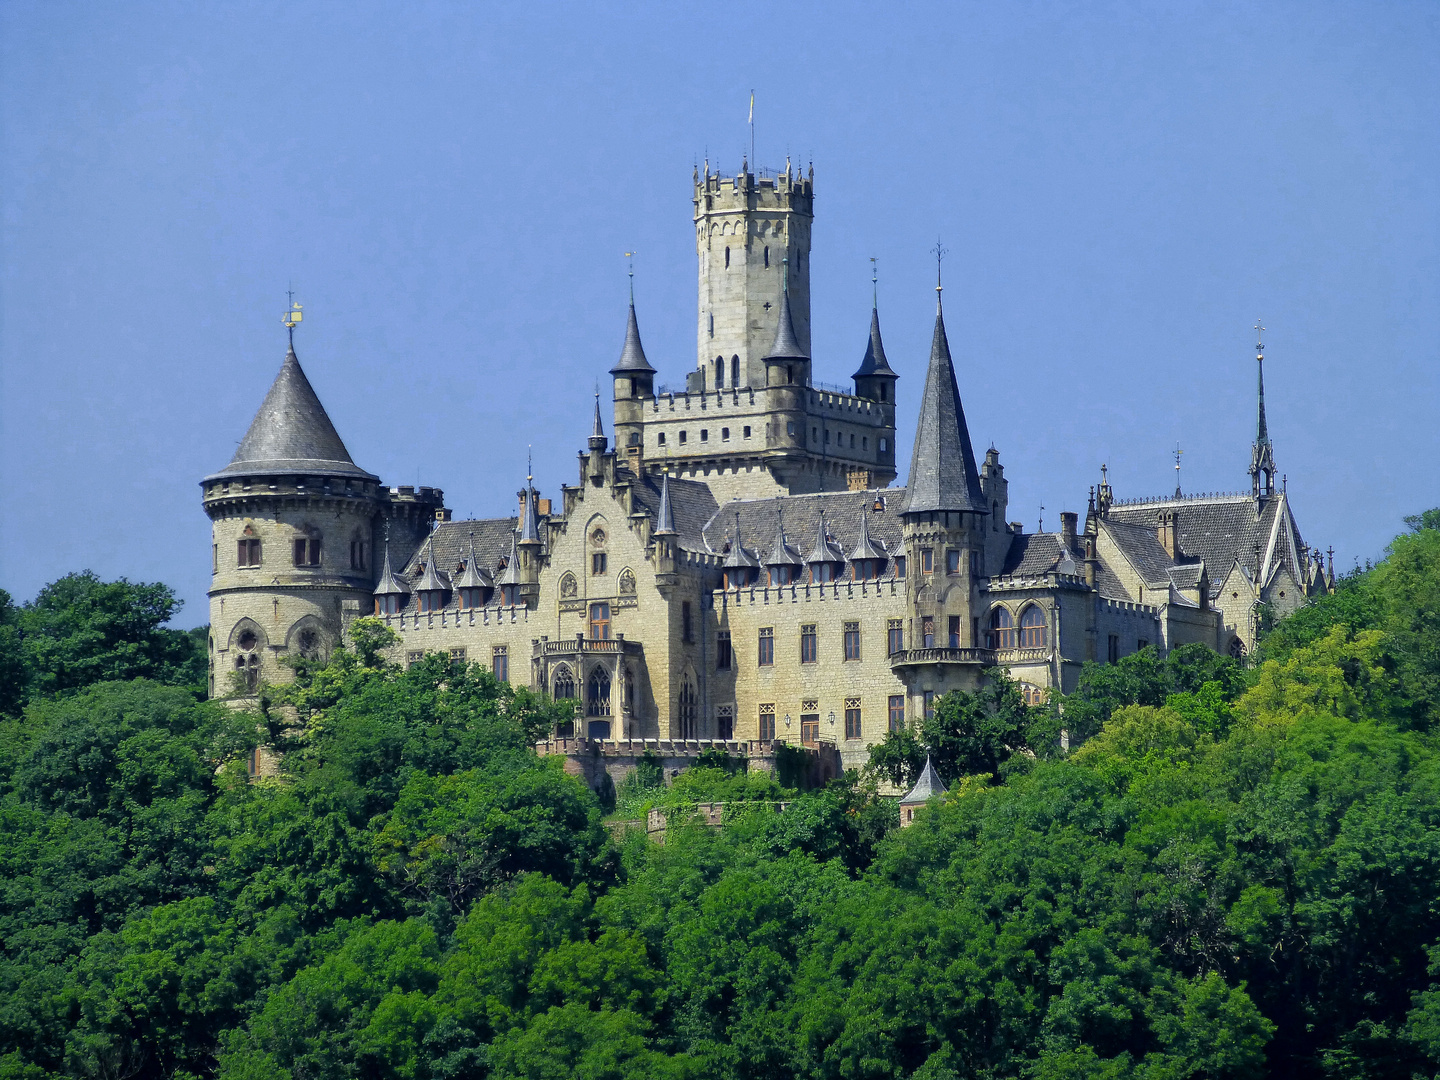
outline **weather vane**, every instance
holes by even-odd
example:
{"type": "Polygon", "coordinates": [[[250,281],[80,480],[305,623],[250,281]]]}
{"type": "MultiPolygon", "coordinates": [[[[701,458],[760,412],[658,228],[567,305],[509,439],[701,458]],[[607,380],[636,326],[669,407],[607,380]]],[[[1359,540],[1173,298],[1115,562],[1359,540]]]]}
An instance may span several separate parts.
{"type": "Polygon", "coordinates": [[[1176,498],[1180,497],[1181,493],[1180,475],[1181,465],[1181,459],[1183,452],[1178,442],[1173,453],[1175,463],[1174,467],[1176,472],[1176,498]]]}
{"type": "Polygon", "coordinates": [[[1257,333],[1257,353],[1263,352],[1263,333],[1265,329],[1258,318],[1254,328],[1257,333]]]}
{"type": "Polygon", "coordinates": [[[302,306],[293,299],[293,289],[287,291],[288,308],[282,319],[282,324],[288,329],[290,345],[293,351],[293,329],[303,320],[302,306]]]}
{"type": "Polygon", "coordinates": [[[630,296],[632,303],[634,298],[633,289],[633,279],[634,275],[633,264],[633,259],[636,251],[628,251],[624,253],[628,261],[628,269],[630,296]]]}
{"type": "Polygon", "coordinates": [[[941,271],[942,267],[943,259],[949,252],[947,248],[943,247],[941,242],[937,237],[937,244],[931,249],[931,253],[935,255],[937,262],[937,281],[936,292],[942,291],[941,271]]]}

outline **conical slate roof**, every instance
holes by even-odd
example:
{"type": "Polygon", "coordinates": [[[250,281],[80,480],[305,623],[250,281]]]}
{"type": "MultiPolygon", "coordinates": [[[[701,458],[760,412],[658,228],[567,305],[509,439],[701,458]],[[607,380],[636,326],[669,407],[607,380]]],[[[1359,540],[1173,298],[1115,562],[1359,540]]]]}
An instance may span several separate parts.
{"type": "Polygon", "coordinates": [[[931,797],[945,794],[947,789],[939,777],[927,755],[925,767],[913,788],[900,800],[900,805],[910,805],[927,802],[931,797]]]}
{"type": "Polygon", "coordinates": [[[626,337],[619,362],[609,371],[612,375],[638,372],[654,374],[656,370],[648,362],[641,343],[633,300],[629,308],[626,337]]]}
{"type": "Polygon", "coordinates": [[[859,368],[851,378],[859,378],[877,375],[884,376],[898,377],[890,367],[885,354],[878,321],[878,308],[872,307],[872,316],[869,337],[865,354],[859,368]]]}
{"type": "Polygon", "coordinates": [[[656,525],[654,531],[654,535],[672,535],[676,533],[673,517],[668,472],[663,475],[656,525]]]}
{"type": "Polygon", "coordinates": [[[862,511],[859,520],[859,533],[853,550],[850,555],[850,561],[884,559],[888,558],[888,553],[883,546],[870,538],[868,523],[869,511],[862,511]]]}
{"type": "Polygon", "coordinates": [[[463,569],[454,579],[454,585],[455,589],[478,588],[492,588],[494,583],[492,576],[478,565],[474,547],[474,535],[472,530],[470,534],[468,553],[463,569]]]}
{"type": "Polygon", "coordinates": [[[745,548],[741,539],[739,516],[737,511],[735,518],[735,533],[728,553],[722,564],[725,569],[756,568],[760,565],[755,555],[745,548]]]}
{"type": "Polygon", "coordinates": [[[937,301],[937,314],[930,358],[917,423],[916,435],[907,485],[908,499],[905,513],[936,511],[961,511],[984,512],[988,510],[979,483],[979,476],[964,414],[943,321],[943,313],[937,301]]]}
{"type": "Polygon", "coordinates": [[[292,345],[277,376],[230,463],[216,477],[258,473],[311,473],[379,479],[355,465],[302,369],[292,345]]]}
{"type": "Polygon", "coordinates": [[[800,345],[794,327],[788,296],[788,286],[782,296],[775,342],[764,360],[780,359],[808,359],[807,355],[800,345]]]}
{"type": "Polygon", "coordinates": [[[383,566],[379,581],[372,593],[377,596],[384,595],[408,595],[411,591],[404,581],[393,573],[386,543],[383,566]]]}
{"type": "Polygon", "coordinates": [[[806,559],[806,563],[844,562],[844,554],[829,538],[825,523],[823,510],[818,517],[816,536],[813,549],[806,559]]]}
{"type": "Polygon", "coordinates": [[[429,557],[425,559],[421,576],[414,589],[418,592],[444,591],[450,589],[450,583],[445,574],[438,570],[434,553],[433,538],[429,544],[429,557]]]}
{"type": "Polygon", "coordinates": [[[516,538],[517,534],[512,531],[510,549],[506,565],[498,580],[500,585],[518,585],[523,583],[520,573],[519,557],[516,538]]]}
{"type": "Polygon", "coordinates": [[[538,516],[538,494],[532,485],[527,485],[525,503],[519,538],[519,542],[538,544],[542,543],[539,533],[538,516]]]}
{"type": "Polygon", "coordinates": [[[785,535],[782,516],[777,511],[777,531],[775,541],[771,551],[766,559],[766,565],[770,566],[793,565],[803,565],[803,561],[800,556],[798,550],[789,544],[785,535]]]}

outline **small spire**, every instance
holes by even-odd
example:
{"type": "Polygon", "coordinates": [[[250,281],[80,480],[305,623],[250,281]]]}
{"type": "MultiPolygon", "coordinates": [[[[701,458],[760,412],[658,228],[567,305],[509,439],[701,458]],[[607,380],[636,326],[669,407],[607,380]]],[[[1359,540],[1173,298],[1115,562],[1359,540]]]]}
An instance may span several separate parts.
{"type": "Polygon", "coordinates": [[[875,543],[870,536],[868,526],[868,517],[870,512],[867,499],[866,506],[862,508],[860,515],[860,529],[856,543],[849,557],[852,563],[862,560],[878,560],[888,558],[888,552],[881,546],[875,543]]]}
{"type": "Polygon", "coordinates": [[[802,565],[803,561],[800,557],[798,551],[789,545],[784,531],[783,520],[783,512],[778,497],[776,502],[777,518],[777,532],[774,546],[765,563],[770,566],[791,565],[802,565]]]}
{"type": "Polygon", "coordinates": [[[539,545],[542,541],[539,534],[538,513],[538,494],[533,485],[533,475],[527,475],[527,484],[525,492],[523,513],[519,538],[520,543],[539,545]]]}
{"type": "Polygon", "coordinates": [[[636,315],[633,290],[633,261],[630,267],[630,299],[625,340],[620,358],[610,370],[611,375],[629,374],[636,372],[654,374],[656,370],[649,363],[645,355],[641,342],[636,315]]]}
{"type": "Polygon", "coordinates": [[[764,360],[808,359],[807,355],[800,345],[794,327],[788,293],[788,256],[784,261],[784,282],[775,342],[764,360]]]}
{"type": "Polygon", "coordinates": [[[657,520],[654,532],[655,535],[673,535],[676,531],[674,526],[668,472],[663,474],[660,499],[657,515],[657,520]]]}
{"type": "Polygon", "coordinates": [[[1178,499],[1183,497],[1180,479],[1181,465],[1181,459],[1184,452],[1177,441],[1173,455],[1175,464],[1174,465],[1176,476],[1176,485],[1174,497],[1178,499]]]}
{"type": "Polygon", "coordinates": [[[830,540],[825,522],[823,509],[818,516],[816,537],[813,550],[806,558],[806,562],[812,564],[838,562],[842,562],[844,558],[843,554],[838,552],[830,540]]]}
{"type": "Polygon", "coordinates": [[[925,803],[932,797],[946,794],[946,789],[927,754],[925,765],[915,785],[901,800],[900,805],[905,806],[925,803]]]}
{"type": "Polygon", "coordinates": [[[594,416],[592,433],[588,441],[589,447],[592,451],[605,451],[607,443],[607,438],[603,429],[598,387],[595,392],[594,416]]]}
{"type": "Polygon", "coordinates": [[[1249,471],[1252,478],[1252,495],[1258,501],[1274,493],[1274,479],[1275,465],[1272,444],[1268,435],[1264,395],[1263,370],[1263,326],[1258,318],[1254,328],[1257,333],[1256,357],[1257,363],[1257,423],[1255,440],[1252,444],[1252,459],[1249,471]]]}

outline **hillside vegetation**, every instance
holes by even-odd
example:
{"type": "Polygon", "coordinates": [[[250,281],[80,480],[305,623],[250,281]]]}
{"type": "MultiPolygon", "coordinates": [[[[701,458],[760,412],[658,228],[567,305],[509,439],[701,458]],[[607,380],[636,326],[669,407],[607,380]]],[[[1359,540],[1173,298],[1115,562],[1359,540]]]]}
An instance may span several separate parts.
{"type": "Polygon", "coordinates": [[[260,714],[202,701],[203,637],[162,630],[175,605],[168,589],[72,575],[21,608],[0,600],[0,1076],[278,1080],[494,1078],[1060,1078],[1437,1077],[1440,1061],[1440,511],[1414,519],[1383,560],[1271,632],[1251,668],[1193,647],[1086,669],[1076,694],[1050,708],[1029,708],[998,672],[979,693],[945,698],[932,721],[877,746],[871,773],[800,792],[714,756],[667,791],[643,773],[614,793],[623,810],[662,804],[670,821],[664,846],[601,825],[610,807],[531,748],[555,706],[437,655],[405,671],[382,661],[385,627],[362,619],[348,648],[268,693],[260,714]],[[876,784],[912,777],[928,750],[951,789],[906,830],[876,784]],[[284,753],[281,776],[249,783],[244,762],[261,741],[284,753]],[[683,824],[686,803],[725,799],[725,830],[683,824]]]}

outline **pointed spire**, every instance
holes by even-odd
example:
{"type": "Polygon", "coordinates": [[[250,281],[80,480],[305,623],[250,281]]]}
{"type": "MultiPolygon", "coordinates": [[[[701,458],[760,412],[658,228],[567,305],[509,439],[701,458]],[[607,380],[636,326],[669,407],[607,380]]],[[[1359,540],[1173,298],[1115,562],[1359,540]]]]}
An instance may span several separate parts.
{"type": "Polygon", "coordinates": [[[785,261],[785,277],[775,341],[765,360],[808,359],[807,355],[800,345],[794,327],[788,293],[788,257],[785,261]]]}
{"type": "Polygon", "coordinates": [[[633,294],[633,277],[632,279],[632,293],[629,308],[626,336],[621,356],[615,366],[609,370],[612,375],[637,372],[654,374],[656,370],[649,364],[642,346],[636,316],[633,294]]]}
{"type": "Polygon", "coordinates": [[[912,788],[900,801],[901,806],[926,803],[931,797],[944,795],[947,789],[939,777],[928,754],[925,765],[916,783],[912,788]]]}
{"type": "Polygon", "coordinates": [[[878,308],[872,308],[872,317],[866,351],[861,365],[851,378],[857,379],[869,376],[883,376],[898,377],[888,363],[883,346],[878,319],[878,308]]]}
{"type": "Polygon", "coordinates": [[[765,561],[767,566],[802,566],[803,562],[797,549],[788,544],[783,525],[783,515],[777,499],[777,530],[774,546],[765,561]]]}
{"type": "Polygon", "coordinates": [[[738,509],[735,513],[735,527],[731,546],[722,565],[726,569],[755,568],[759,566],[759,560],[749,551],[744,547],[741,536],[740,517],[738,509]]]}
{"type": "Polygon", "coordinates": [[[450,588],[450,584],[445,575],[437,569],[432,533],[427,543],[428,555],[424,560],[422,574],[415,587],[417,592],[430,592],[443,591],[450,588]]]}
{"type": "Polygon", "coordinates": [[[654,535],[673,535],[677,532],[674,526],[668,472],[663,475],[660,498],[654,535]]]}
{"type": "Polygon", "coordinates": [[[460,574],[454,578],[453,584],[456,589],[477,588],[493,588],[493,579],[489,572],[481,568],[477,562],[474,546],[474,533],[472,529],[469,534],[468,552],[464,567],[460,574]]]}
{"type": "Polygon", "coordinates": [[[393,573],[388,551],[388,535],[385,542],[383,565],[379,580],[373,594],[377,596],[388,595],[408,595],[411,591],[404,581],[393,573]]]}
{"type": "Polygon", "coordinates": [[[538,545],[542,542],[539,534],[538,513],[538,494],[532,483],[528,483],[532,478],[527,477],[527,483],[519,540],[520,543],[529,543],[538,545]]]}
{"type": "Polygon", "coordinates": [[[1252,496],[1258,500],[1274,493],[1274,476],[1276,468],[1273,453],[1273,446],[1269,438],[1265,408],[1263,374],[1263,327],[1258,319],[1255,327],[1257,334],[1256,358],[1257,362],[1257,424],[1255,440],[1252,445],[1252,458],[1249,470],[1252,480],[1252,496]]]}
{"type": "Polygon", "coordinates": [[[888,553],[883,546],[872,540],[868,528],[869,502],[868,497],[862,506],[860,514],[860,528],[856,543],[849,557],[851,563],[862,560],[882,560],[889,557],[888,553]]]}
{"type": "Polygon", "coordinates": [[[291,341],[279,372],[229,464],[217,476],[271,472],[288,473],[326,473],[374,480],[379,479],[355,465],[299,363],[291,341]]]}
{"type": "Polygon", "coordinates": [[[951,510],[983,513],[989,510],[979,484],[979,478],[948,343],[937,284],[937,313],[928,368],[919,413],[907,487],[908,497],[905,513],[951,510]]]}
{"type": "Polygon", "coordinates": [[[607,447],[607,438],[604,431],[601,413],[598,387],[595,393],[594,417],[591,435],[588,440],[588,445],[591,452],[604,452],[607,447]]]}
{"type": "Polygon", "coordinates": [[[512,529],[510,548],[507,559],[506,565],[498,580],[498,584],[505,585],[518,585],[523,583],[523,578],[520,572],[520,561],[518,552],[517,539],[518,533],[512,529]]]}
{"type": "Polygon", "coordinates": [[[823,509],[818,518],[816,535],[812,552],[806,557],[806,562],[811,564],[822,563],[843,562],[844,556],[829,539],[825,523],[823,509]]]}

